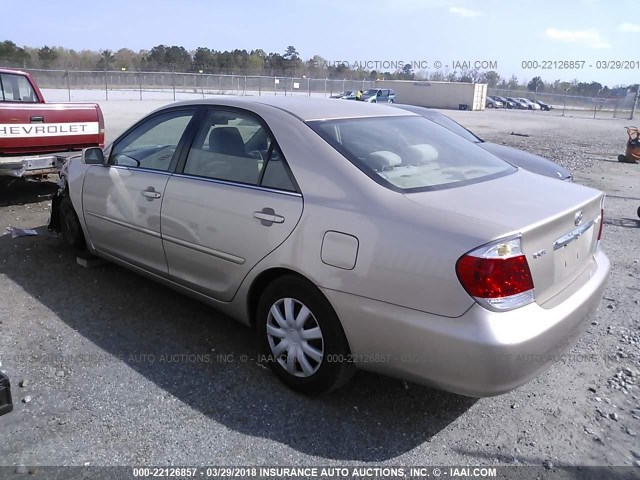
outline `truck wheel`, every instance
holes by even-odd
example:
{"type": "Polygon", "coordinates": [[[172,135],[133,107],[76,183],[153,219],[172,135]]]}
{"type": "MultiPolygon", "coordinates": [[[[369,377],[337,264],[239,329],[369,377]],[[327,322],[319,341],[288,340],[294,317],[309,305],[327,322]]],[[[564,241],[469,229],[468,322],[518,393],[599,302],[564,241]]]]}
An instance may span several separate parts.
{"type": "Polygon", "coordinates": [[[268,286],[262,294],[257,309],[257,329],[260,342],[270,367],[280,380],[293,389],[309,395],[318,395],[327,393],[340,387],[350,379],[355,370],[350,358],[350,351],[347,340],[337,315],[327,300],[313,284],[297,276],[289,275],[276,280],[268,286]]]}
{"type": "Polygon", "coordinates": [[[59,210],[59,216],[61,232],[66,243],[78,251],[82,251],[86,250],[86,243],[80,223],[71,201],[68,195],[65,195],[61,200],[59,210]]]}

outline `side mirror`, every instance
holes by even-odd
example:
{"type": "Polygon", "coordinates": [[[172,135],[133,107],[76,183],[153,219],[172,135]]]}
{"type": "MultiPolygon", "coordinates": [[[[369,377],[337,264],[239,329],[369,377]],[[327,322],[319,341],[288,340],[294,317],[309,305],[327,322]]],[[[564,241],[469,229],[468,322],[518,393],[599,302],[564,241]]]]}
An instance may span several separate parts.
{"type": "Polygon", "coordinates": [[[1,416],[10,412],[13,410],[13,405],[12,401],[10,383],[8,378],[4,374],[0,373],[0,416],[1,416]]]}
{"type": "Polygon", "coordinates": [[[104,153],[102,149],[98,147],[92,147],[82,150],[82,160],[85,164],[90,165],[105,165],[105,160],[104,153]]]}

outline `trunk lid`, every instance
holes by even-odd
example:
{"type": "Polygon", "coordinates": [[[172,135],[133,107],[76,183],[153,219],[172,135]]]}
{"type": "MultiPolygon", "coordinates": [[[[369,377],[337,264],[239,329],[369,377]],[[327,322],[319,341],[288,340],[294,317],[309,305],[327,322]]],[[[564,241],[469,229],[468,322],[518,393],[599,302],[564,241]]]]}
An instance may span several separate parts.
{"type": "Polygon", "coordinates": [[[0,155],[18,155],[48,153],[77,150],[92,146],[104,146],[104,120],[98,104],[52,104],[7,102],[0,105],[0,155]]]}
{"type": "Polygon", "coordinates": [[[423,213],[436,216],[454,227],[454,231],[466,237],[470,251],[491,241],[520,233],[523,252],[527,259],[533,279],[536,303],[544,307],[551,307],[578,289],[589,279],[601,221],[601,204],[604,194],[599,191],[579,185],[565,182],[520,170],[516,173],[497,179],[456,188],[426,192],[407,194],[406,198],[424,208],[423,213]]]}

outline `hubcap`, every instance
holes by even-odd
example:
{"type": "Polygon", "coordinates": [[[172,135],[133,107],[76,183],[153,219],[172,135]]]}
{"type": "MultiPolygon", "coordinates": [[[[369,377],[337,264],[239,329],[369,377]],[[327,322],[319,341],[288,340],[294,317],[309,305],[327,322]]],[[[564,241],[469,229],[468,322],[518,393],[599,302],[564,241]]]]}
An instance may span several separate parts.
{"type": "Polygon", "coordinates": [[[271,351],[279,364],[290,374],[299,377],[309,377],[317,372],[322,362],[324,354],[324,342],[322,332],[314,315],[304,304],[293,298],[284,298],[275,302],[270,308],[267,321],[267,337],[271,351]]]}

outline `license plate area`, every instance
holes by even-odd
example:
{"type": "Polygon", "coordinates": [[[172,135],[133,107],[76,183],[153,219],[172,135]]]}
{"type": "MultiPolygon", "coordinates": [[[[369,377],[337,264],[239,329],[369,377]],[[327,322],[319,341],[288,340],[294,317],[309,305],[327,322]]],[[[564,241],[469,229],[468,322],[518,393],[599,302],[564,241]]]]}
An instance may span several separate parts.
{"type": "Polygon", "coordinates": [[[554,242],[554,262],[555,282],[560,282],[574,276],[581,271],[583,266],[587,265],[592,252],[594,230],[592,221],[576,229],[560,238],[554,242]]]}

